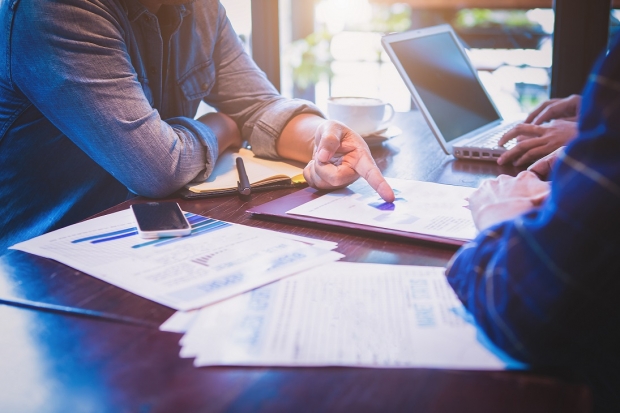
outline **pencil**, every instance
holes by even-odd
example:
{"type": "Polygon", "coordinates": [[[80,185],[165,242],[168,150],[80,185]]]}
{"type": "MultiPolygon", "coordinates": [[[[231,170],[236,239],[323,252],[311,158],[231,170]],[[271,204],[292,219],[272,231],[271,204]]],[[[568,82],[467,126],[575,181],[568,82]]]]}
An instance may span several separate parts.
{"type": "Polygon", "coordinates": [[[75,316],[93,318],[122,323],[136,325],[143,327],[158,328],[158,324],[153,323],[135,318],[92,310],[40,302],[22,299],[12,298],[4,298],[0,297],[0,303],[9,306],[19,307],[33,310],[50,312],[73,315],[75,316]]]}

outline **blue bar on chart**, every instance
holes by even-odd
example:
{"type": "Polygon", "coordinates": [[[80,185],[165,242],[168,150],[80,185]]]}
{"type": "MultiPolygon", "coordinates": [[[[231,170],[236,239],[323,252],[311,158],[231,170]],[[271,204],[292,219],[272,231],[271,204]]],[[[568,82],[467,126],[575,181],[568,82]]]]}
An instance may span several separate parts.
{"type": "MultiPolygon", "coordinates": [[[[188,237],[191,237],[214,231],[231,225],[232,224],[191,213],[185,213],[192,228],[191,235],[184,237],[170,237],[160,238],[133,245],[132,248],[139,248],[152,245],[155,246],[160,246],[179,241],[188,237]]],[[[85,242],[89,242],[95,244],[113,241],[129,237],[138,235],[137,227],[131,227],[123,229],[82,238],[71,241],[73,244],[85,242]]]]}

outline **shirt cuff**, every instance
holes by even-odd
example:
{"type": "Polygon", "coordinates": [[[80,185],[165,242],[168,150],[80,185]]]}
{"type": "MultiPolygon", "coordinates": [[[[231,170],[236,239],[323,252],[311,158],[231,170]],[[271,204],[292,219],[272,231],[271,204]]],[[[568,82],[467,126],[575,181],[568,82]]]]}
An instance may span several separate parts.
{"type": "Polygon", "coordinates": [[[211,128],[199,121],[185,117],[177,117],[167,121],[173,128],[177,126],[188,130],[191,134],[197,138],[204,150],[204,169],[199,172],[192,182],[199,182],[204,181],[209,177],[213,170],[219,154],[219,147],[217,137],[211,128]]]}
{"type": "Polygon", "coordinates": [[[312,103],[308,101],[297,99],[282,99],[269,106],[258,122],[254,125],[250,138],[250,143],[252,150],[257,156],[274,159],[280,158],[276,149],[276,143],[283,130],[289,121],[294,117],[300,114],[313,114],[325,118],[322,112],[312,103]]]}

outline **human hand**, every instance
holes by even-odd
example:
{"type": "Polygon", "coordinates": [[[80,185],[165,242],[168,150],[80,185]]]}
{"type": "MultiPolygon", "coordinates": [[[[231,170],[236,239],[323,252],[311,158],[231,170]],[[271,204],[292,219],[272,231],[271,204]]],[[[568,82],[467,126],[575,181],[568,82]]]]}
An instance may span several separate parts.
{"type": "Polygon", "coordinates": [[[562,119],[566,120],[577,121],[578,114],[581,104],[581,95],[573,95],[562,99],[551,99],[542,103],[533,112],[529,114],[524,123],[538,125],[556,119],[562,119]]]}
{"type": "Polygon", "coordinates": [[[386,202],[393,202],[395,198],[394,193],[376,165],[365,142],[359,135],[343,124],[335,121],[325,121],[320,124],[315,133],[315,150],[312,159],[304,169],[304,176],[309,185],[318,189],[334,189],[344,187],[354,182],[361,176],[371,185],[386,202]]]}
{"type": "Polygon", "coordinates": [[[553,152],[537,161],[529,167],[528,166],[528,170],[534,173],[541,179],[547,179],[556,161],[562,156],[564,152],[565,146],[562,146],[553,152]]]}
{"type": "Polygon", "coordinates": [[[480,187],[469,197],[469,206],[476,226],[480,231],[495,224],[515,217],[542,203],[550,193],[550,183],[542,181],[532,172],[524,171],[513,177],[502,175],[496,178],[484,181],[480,187]]]}
{"type": "Polygon", "coordinates": [[[518,143],[512,148],[501,155],[496,162],[501,165],[511,162],[516,166],[525,165],[551,153],[560,147],[565,145],[577,135],[577,123],[572,121],[560,120],[555,120],[547,124],[543,125],[525,124],[527,123],[520,124],[506,133],[499,141],[497,145],[502,145],[515,137],[518,143]]]}

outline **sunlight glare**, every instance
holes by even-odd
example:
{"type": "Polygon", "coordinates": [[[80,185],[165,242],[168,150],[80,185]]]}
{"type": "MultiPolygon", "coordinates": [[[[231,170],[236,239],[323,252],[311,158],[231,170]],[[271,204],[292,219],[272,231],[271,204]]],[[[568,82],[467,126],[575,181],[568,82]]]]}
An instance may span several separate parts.
{"type": "Polygon", "coordinates": [[[316,7],[316,20],[326,25],[327,30],[332,33],[338,33],[350,27],[366,23],[372,19],[372,8],[368,0],[322,0],[316,7]]]}

